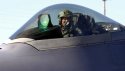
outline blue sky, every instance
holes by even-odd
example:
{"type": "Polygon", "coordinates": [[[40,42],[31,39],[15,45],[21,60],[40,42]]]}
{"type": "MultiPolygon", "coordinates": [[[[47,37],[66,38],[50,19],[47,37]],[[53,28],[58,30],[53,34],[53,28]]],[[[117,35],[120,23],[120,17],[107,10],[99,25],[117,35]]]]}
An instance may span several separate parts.
{"type": "MultiPolygon", "coordinates": [[[[101,0],[1,0],[0,5],[0,33],[1,31],[0,39],[0,43],[1,43],[7,40],[9,37],[10,36],[19,28],[25,23],[36,13],[42,9],[46,7],[54,4],[63,3],[70,3],[84,6],[94,10],[98,12],[103,14],[103,1],[101,0]]],[[[124,12],[125,14],[125,8],[122,7],[125,7],[125,0],[107,0],[106,2],[106,6],[107,10],[106,15],[107,16],[111,18],[124,25],[125,25],[125,17],[124,12]]]]}

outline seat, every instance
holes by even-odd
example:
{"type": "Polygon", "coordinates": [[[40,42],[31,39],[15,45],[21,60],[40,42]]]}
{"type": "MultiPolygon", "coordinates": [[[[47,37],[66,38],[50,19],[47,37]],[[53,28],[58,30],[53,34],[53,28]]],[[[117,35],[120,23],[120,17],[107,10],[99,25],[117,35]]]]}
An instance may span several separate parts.
{"type": "Polygon", "coordinates": [[[93,18],[87,15],[83,15],[82,13],[74,13],[73,16],[73,22],[74,20],[73,28],[74,28],[73,32],[74,36],[78,36],[91,35],[92,33],[93,26],[95,25],[95,22],[93,18]]]}
{"type": "Polygon", "coordinates": [[[88,15],[84,15],[81,13],[74,13],[73,18],[74,23],[73,24],[73,32],[72,32],[74,36],[84,36],[88,35],[97,34],[105,33],[106,32],[104,28],[95,23],[95,22],[94,18],[88,15]]]}

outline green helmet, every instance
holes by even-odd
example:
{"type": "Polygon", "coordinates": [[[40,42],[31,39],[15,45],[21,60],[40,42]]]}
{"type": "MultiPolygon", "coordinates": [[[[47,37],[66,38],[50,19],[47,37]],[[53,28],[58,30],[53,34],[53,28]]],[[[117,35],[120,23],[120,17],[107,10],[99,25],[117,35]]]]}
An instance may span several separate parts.
{"type": "Polygon", "coordinates": [[[58,16],[58,18],[65,17],[72,17],[72,15],[73,15],[71,11],[67,10],[64,10],[60,12],[58,16]]]}

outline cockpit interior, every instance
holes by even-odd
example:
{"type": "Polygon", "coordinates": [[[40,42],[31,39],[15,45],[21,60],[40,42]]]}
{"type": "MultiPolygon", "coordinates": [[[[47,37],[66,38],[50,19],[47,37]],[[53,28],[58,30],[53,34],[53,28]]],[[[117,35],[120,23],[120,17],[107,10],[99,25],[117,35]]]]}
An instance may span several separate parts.
{"type": "Polygon", "coordinates": [[[124,26],[113,20],[103,15],[88,8],[77,5],[67,4],[61,4],[57,5],[59,4],[51,6],[50,6],[40,11],[36,14],[28,21],[17,31],[10,37],[10,39],[23,38],[31,38],[36,40],[43,39],[57,38],[61,38],[64,36],[62,36],[59,24],[59,21],[58,16],[59,12],[65,9],[69,10],[73,12],[73,26],[75,27],[75,31],[78,27],[80,29],[81,33],[82,34],[77,34],[77,32],[76,31],[73,37],[80,36],[96,35],[105,33],[109,32],[113,32],[122,31],[124,30],[124,26]]]}

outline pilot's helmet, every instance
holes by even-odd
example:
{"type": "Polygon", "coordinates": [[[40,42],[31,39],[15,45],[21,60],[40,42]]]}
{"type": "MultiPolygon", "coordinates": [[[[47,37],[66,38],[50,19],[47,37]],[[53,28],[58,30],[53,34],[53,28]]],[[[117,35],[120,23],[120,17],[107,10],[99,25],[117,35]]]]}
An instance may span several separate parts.
{"type": "Polygon", "coordinates": [[[71,11],[67,10],[64,10],[60,12],[58,16],[58,18],[67,17],[72,17],[73,13],[71,11]]]}

